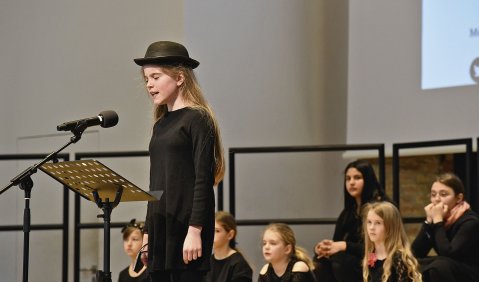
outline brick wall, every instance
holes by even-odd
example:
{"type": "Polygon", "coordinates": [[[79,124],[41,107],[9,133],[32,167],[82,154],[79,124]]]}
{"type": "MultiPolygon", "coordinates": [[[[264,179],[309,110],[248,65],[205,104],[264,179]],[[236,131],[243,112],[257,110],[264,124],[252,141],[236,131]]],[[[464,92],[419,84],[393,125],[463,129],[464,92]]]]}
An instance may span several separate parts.
{"type": "MultiPolygon", "coordinates": [[[[443,155],[431,155],[421,156],[401,157],[399,162],[400,164],[399,180],[400,184],[400,211],[403,217],[424,217],[424,207],[430,203],[429,194],[431,185],[437,175],[444,172],[454,171],[453,154],[443,155]]],[[[386,158],[386,194],[392,198],[392,158],[386,158]]],[[[421,224],[405,224],[406,231],[412,241],[418,232],[421,224]]],[[[376,172],[378,172],[377,159],[371,159],[369,160],[373,165],[376,172]]]]}

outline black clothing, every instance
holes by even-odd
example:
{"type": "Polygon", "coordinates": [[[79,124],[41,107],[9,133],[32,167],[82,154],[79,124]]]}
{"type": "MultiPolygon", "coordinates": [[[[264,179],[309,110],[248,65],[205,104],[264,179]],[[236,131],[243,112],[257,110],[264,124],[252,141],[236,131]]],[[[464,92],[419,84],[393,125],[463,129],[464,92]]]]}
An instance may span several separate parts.
{"type": "MultiPolygon", "coordinates": [[[[390,282],[412,282],[413,280],[408,277],[407,268],[401,259],[400,254],[396,254],[393,258],[393,262],[391,266],[390,275],[387,281],[390,282]]],[[[369,271],[368,282],[382,282],[382,276],[384,271],[383,266],[385,260],[377,260],[373,267],[369,266],[369,271]]]]}
{"type": "Polygon", "coordinates": [[[349,254],[343,251],[341,251],[333,255],[328,258],[315,259],[315,267],[314,272],[316,277],[318,281],[331,282],[350,282],[359,282],[363,280],[362,275],[361,258],[354,255],[349,254]]]}
{"type": "Polygon", "coordinates": [[[464,267],[461,263],[455,260],[448,257],[440,256],[420,258],[419,257],[418,261],[420,265],[423,276],[423,281],[427,282],[430,281],[446,282],[453,281],[479,281],[479,280],[471,278],[473,276],[466,276],[469,274],[462,272],[464,267]]]}
{"type": "Polygon", "coordinates": [[[420,231],[412,245],[412,250],[414,254],[418,259],[424,278],[433,281],[445,281],[446,277],[449,277],[447,281],[479,281],[479,240],[477,240],[477,234],[479,234],[479,216],[474,212],[468,209],[447,231],[444,227],[443,221],[432,225],[424,223],[420,231]],[[426,257],[431,249],[435,250],[438,256],[434,257],[426,257]],[[433,280],[433,277],[441,277],[433,280]]]}
{"type": "Polygon", "coordinates": [[[131,277],[129,273],[129,266],[128,266],[119,273],[119,277],[118,282],[147,282],[151,281],[149,279],[148,272],[147,270],[143,271],[143,273],[136,277],[131,277]]]}
{"type": "Polygon", "coordinates": [[[207,282],[252,282],[252,270],[251,268],[244,258],[241,253],[237,252],[226,258],[221,260],[217,260],[214,256],[215,255],[211,256],[210,268],[210,272],[207,274],[206,279],[207,282]]]}
{"type": "Polygon", "coordinates": [[[362,258],[364,254],[364,246],[362,236],[362,221],[361,216],[354,211],[345,209],[341,213],[338,219],[335,227],[335,231],[333,237],[333,241],[345,241],[347,245],[346,253],[362,258]]]}
{"type": "Polygon", "coordinates": [[[175,270],[171,271],[158,271],[150,273],[151,282],[205,282],[205,271],[179,270],[175,270]]]}
{"type": "Polygon", "coordinates": [[[360,216],[353,210],[344,209],[341,213],[336,223],[333,239],[333,241],[345,241],[347,246],[345,251],[338,252],[328,258],[314,259],[316,267],[314,272],[318,281],[345,282],[363,281],[361,261],[364,254],[364,247],[361,234],[362,220],[360,216]]]}
{"type": "Polygon", "coordinates": [[[273,266],[269,263],[267,271],[264,275],[259,274],[258,282],[314,282],[316,281],[312,272],[311,271],[305,272],[294,272],[292,271],[294,264],[299,260],[291,259],[287,266],[285,273],[279,278],[274,271],[273,266]]]}
{"type": "Polygon", "coordinates": [[[214,183],[214,150],[215,134],[213,124],[209,117],[198,110],[186,107],[175,111],[169,112],[161,119],[155,123],[149,147],[150,159],[150,191],[164,190],[160,201],[149,202],[148,207],[145,228],[148,235],[149,256],[148,261],[148,267],[150,271],[180,270],[193,270],[208,271],[214,236],[214,223],[215,203],[213,187],[214,183]],[[188,263],[184,264],[182,251],[185,238],[190,225],[202,226],[201,236],[202,244],[202,257],[188,263]]]}

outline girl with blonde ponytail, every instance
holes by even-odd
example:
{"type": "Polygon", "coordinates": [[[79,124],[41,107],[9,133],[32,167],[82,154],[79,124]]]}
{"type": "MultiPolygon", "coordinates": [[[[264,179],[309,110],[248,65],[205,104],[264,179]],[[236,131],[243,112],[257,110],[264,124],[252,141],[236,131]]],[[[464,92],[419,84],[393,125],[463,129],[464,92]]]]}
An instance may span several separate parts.
{"type": "Polygon", "coordinates": [[[422,282],[422,276],[418,269],[418,263],[410,249],[410,244],[406,235],[400,214],[397,208],[392,204],[388,202],[378,202],[366,205],[364,213],[363,228],[365,236],[365,254],[363,260],[363,275],[364,281],[373,282],[422,282]]]}
{"type": "Polygon", "coordinates": [[[278,281],[285,282],[314,282],[315,278],[312,272],[313,266],[312,260],[304,249],[296,245],[296,239],[293,231],[288,225],[281,223],[276,223],[268,225],[265,230],[263,236],[263,255],[268,264],[264,265],[260,272],[258,282],[274,282],[278,281]]]}

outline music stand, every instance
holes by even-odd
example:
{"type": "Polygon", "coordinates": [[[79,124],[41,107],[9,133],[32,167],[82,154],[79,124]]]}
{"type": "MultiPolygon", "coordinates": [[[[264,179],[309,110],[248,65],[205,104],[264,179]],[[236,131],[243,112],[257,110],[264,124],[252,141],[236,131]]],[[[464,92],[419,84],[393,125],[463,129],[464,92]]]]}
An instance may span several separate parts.
{"type": "Polygon", "coordinates": [[[110,261],[110,228],[111,212],[120,202],[131,201],[153,201],[159,199],[162,194],[153,196],[149,193],[144,191],[97,160],[81,160],[57,163],[47,163],[40,166],[40,169],[53,178],[84,198],[95,203],[104,212],[97,218],[103,218],[104,222],[104,271],[97,270],[97,281],[102,282],[111,282],[110,261]]]}

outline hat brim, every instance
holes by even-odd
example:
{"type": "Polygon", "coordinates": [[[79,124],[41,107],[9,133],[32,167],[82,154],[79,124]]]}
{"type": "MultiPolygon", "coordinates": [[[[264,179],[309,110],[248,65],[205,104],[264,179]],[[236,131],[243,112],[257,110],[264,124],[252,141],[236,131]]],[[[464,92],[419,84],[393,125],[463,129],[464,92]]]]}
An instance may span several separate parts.
{"type": "Polygon", "coordinates": [[[149,64],[166,65],[176,66],[181,65],[188,67],[193,69],[199,66],[199,62],[193,59],[181,56],[168,56],[166,57],[154,57],[140,58],[134,59],[134,61],[137,65],[142,66],[149,64]]]}

